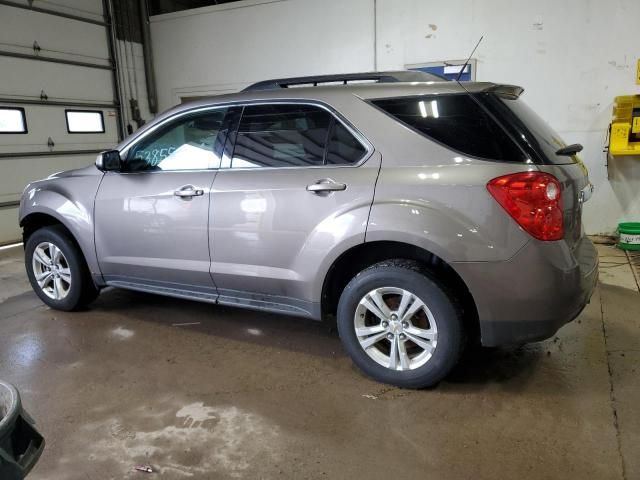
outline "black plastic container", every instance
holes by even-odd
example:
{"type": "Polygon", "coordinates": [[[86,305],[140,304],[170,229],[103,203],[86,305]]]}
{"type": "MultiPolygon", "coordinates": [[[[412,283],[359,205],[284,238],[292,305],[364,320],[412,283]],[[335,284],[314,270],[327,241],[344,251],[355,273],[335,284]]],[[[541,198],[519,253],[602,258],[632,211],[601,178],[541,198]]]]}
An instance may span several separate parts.
{"type": "Polygon", "coordinates": [[[45,442],[42,436],[33,426],[34,422],[28,414],[23,410],[18,390],[10,384],[0,381],[0,480],[22,480],[35,465],[43,451],[45,442]]]}

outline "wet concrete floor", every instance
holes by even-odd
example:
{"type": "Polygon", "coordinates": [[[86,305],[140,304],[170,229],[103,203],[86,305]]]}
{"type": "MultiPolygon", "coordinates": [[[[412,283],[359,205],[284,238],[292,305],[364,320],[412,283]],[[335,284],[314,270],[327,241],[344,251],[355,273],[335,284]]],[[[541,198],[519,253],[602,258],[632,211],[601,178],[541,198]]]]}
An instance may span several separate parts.
{"type": "Polygon", "coordinates": [[[170,479],[281,478],[455,479],[542,478],[640,479],[640,292],[625,254],[611,247],[601,247],[601,284],[584,313],[548,341],[517,348],[484,349],[469,356],[451,377],[432,390],[409,391],[378,384],[364,377],[347,358],[335,333],[315,322],[117,290],[106,290],[87,312],[63,313],[45,308],[28,288],[18,252],[0,257],[0,377],[15,384],[48,444],[29,480],[163,478],[170,479]],[[150,464],[156,472],[148,474],[133,471],[135,464],[150,464]]]}

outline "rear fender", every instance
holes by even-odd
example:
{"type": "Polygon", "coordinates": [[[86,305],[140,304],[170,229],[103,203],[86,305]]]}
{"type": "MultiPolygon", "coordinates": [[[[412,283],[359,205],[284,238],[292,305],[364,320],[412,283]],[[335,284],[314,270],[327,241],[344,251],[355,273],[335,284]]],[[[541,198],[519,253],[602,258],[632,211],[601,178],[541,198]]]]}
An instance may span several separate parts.
{"type": "MultiPolygon", "coordinates": [[[[510,219],[500,211],[499,222],[506,227],[501,234],[485,225],[470,218],[466,215],[444,205],[423,204],[398,200],[373,205],[365,241],[395,241],[415,245],[436,255],[449,263],[469,261],[503,261],[514,255],[528,240],[524,233],[510,225],[510,219]]],[[[484,191],[479,194],[485,195],[484,191]]]]}
{"type": "Polygon", "coordinates": [[[300,272],[302,282],[296,282],[301,287],[302,291],[294,293],[301,298],[310,299],[317,304],[318,309],[314,316],[319,318],[320,312],[320,302],[325,277],[334,261],[344,252],[357,245],[362,244],[365,240],[365,229],[370,209],[370,203],[353,205],[326,218],[316,226],[307,238],[304,246],[296,256],[293,271],[300,272]]]}
{"type": "Polygon", "coordinates": [[[486,187],[488,181],[504,173],[530,169],[527,165],[486,162],[459,157],[460,162],[448,165],[417,165],[400,168],[382,168],[367,228],[366,241],[392,240],[415,245],[436,254],[448,263],[472,261],[477,262],[503,261],[509,259],[528,242],[529,237],[490,195],[486,187]]]}

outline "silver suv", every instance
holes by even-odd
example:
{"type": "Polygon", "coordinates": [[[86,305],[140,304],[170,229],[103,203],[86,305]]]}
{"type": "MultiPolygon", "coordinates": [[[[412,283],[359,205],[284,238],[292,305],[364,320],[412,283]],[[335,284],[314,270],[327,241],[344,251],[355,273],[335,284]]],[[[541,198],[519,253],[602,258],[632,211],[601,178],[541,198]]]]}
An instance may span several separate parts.
{"type": "Polygon", "coordinates": [[[110,286],[315,319],[335,316],[344,347],[358,366],[376,380],[405,387],[422,387],[436,384],[454,367],[468,341],[478,339],[487,346],[534,341],[552,336],[559,327],[577,316],[589,300],[597,278],[597,254],[583,231],[580,212],[592,189],[585,170],[576,156],[580,145],[567,145],[520,100],[521,87],[478,82],[460,83],[408,72],[389,72],[264,81],[238,93],[184,104],[170,110],[97,159],[95,166],[57,174],[26,186],[20,208],[28,276],[37,295],[51,308],[74,311],[95,299],[102,287],[110,286]]]}

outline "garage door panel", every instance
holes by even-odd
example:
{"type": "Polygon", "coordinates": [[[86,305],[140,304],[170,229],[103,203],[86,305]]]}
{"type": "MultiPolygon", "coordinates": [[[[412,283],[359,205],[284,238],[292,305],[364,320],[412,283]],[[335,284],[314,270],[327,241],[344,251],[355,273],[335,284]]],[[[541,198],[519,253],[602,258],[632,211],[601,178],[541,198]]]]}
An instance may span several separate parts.
{"type": "MultiPolygon", "coordinates": [[[[110,67],[109,30],[105,25],[102,0],[12,0],[23,7],[0,5],[0,51],[5,52],[0,57],[0,106],[24,108],[27,130],[24,134],[0,134],[0,244],[16,241],[21,238],[16,204],[26,184],[57,172],[92,165],[98,152],[112,148],[118,141],[118,122],[113,71],[110,67]],[[94,111],[102,112],[104,133],[69,133],[65,110],[94,111]],[[34,41],[38,42],[39,52],[33,50],[34,41]],[[56,14],[38,12],[39,8],[56,14]],[[84,66],[68,62],[88,64],[84,66]]],[[[75,119],[80,129],[92,122],[91,118],[81,117],[75,119]]]]}
{"type": "Polygon", "coordinates": [[[18,207],[6,207],[7,203],[18,201],[25,186],[32,181],[45,178],[55,172],[82,167],[93,164],[95,160],[95,154],[63,157],[46,157],[24,158],[12,160],[0,159],[0,168],[3,173],[0,179],[0,225],[0,245],[20,239],[21,233],[18,223],[18,207]]]}
{"type": "Polygon", "coordinates": [[[48,57],[109,65],[109,55],[108,48],[105,38],[106,32],[105,27],[81,22],[74,20],[16,8],[0,4],[0,18],[2,18],[2,28],[0,28],[0,50],[29,54],[34,54],[33,45],[36,40],[41,49],[39,55],[48,57]],[[65,31],[65,36],[59,33],[65,31]]]}
{"type": "MultiPolygon", "coordinates": [[[[97,21],[104,21],[103,12],[102,0],[39,0],[33,3],[35,7],[81,17],[97,21]]],[[[17,3],[29,7],[29,0],[13,0],[17,3]]]]}
{"type": "MultiPolygon", "coordinates": [[[[3,144],[0,150],[0,154],[22,154],[36,152],[36,153],[53,152],[67,152],[87,150],[107,150],[112,149],[117,142],[105,141],[93,141],[80,139],[72,142],[62,142],[54,140],[55,145],[53,149],[47,146],[48,137],[44,137],[42,143],[31,145],[27,145],[19,143],[8,145],[3,144]]],[[[4,160],[0,157],[0,161],[4,160]]]]}
{"type": "Polygon", "coordinates": [[[0,179],[0,204],[8,202],[13,202],[18,201],[26,185],[30,182],[45,178],[54,173],[66,170],[83,167],[95,163],[96,154],[85,154],[83,155],[53,156],[27,157],[12,159],[0,159],[0,167],[3,173],[0,179]]]}
{"type": "Polygon", "coordinates": [[[95,148],[109,148],[118,143],[116,112],[112,109],[92,109],[92,111],[102,112],[105,133],[68,133],[64,107],[56,107],[28,105],[23,106],[28,134],[3,134],[0,140],[0,153],[9,153],[14,152],[19,153],[32,151],[37,152],[50,150],[47,144],[49,137],[54,141],[54,150],[69,150],[95,148]]]}
{"type": "Polygon", "coordinates": [[[21,232],[18,223],[18,208],[6,208],[0,207],[0,245],[20,240],[21,232]]]}
{"type": "Polygon", "coordinates": [[[113,94],[111,74],[111,70],[106,70],[14,58],[0,57],[0,97],[39,98],[43,89],[50,100],[68,100],[113,103],[113,94]]]}

